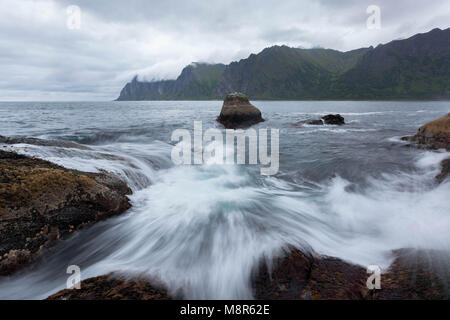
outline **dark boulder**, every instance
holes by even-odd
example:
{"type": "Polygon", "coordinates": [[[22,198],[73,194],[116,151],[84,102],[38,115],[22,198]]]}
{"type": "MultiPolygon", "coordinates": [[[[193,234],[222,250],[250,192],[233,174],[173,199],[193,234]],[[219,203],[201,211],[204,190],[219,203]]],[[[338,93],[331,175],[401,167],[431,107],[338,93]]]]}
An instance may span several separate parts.
{"type": "Polygon", "coordinates": [[[307,125],[325,125],[323,124],[332,125],[344,125],[345,123],[344,119],[340,114],[336,114],[334,115],[330,114],[322,117],[320,118],[322,119],[317,119],[303,120],[293,124],[293,126],[298,126],[306,124],[307,125]]]}
{"type": "Polygon", "coordinates": [[[344,118],[339,114],[331,114],[324,116],[321,118],[324,122],[325,124],[336,125],[344,125],[345,123],[344,118]]]}
{"type": "Polygon", "coordinates": [[[216,120],[226,127],[224,128],[230,129],[247,128],[253,125],[265,120],[262,118],[260,110],[251,104],[246,96],[240,93],[233,93],[227,95],[225,99],[219,116],[216,120]]]}

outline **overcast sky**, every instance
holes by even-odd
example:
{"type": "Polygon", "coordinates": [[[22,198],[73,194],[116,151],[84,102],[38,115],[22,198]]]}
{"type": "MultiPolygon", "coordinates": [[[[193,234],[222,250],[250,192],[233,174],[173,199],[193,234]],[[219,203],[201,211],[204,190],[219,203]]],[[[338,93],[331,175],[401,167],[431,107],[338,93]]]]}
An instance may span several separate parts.
{"type": "Polygon", "coordinates": [[[448,28],[450,19],[450,0],[411,1],[403,0],[275,0],[216,0],[36,0],[0,0],[0,100],[111,100],[117,98],[121,88],[136,74],[146,80],[176,78],[184,66],[194,61],[227,63],[247,57],[251,53],[256,53],[269,46],[284,44],[295,47],[325,47],[344,51],[391,41],[436,28],[448,28]],[[366,26],[367,15],[366,10],[369,5],[378,5],[381,10],[381,30],[369,30],[366,26]],[[81,11],[80,29],[76,29],[76,17],[66,9],[71,5],[77,5],[81,11]]]}

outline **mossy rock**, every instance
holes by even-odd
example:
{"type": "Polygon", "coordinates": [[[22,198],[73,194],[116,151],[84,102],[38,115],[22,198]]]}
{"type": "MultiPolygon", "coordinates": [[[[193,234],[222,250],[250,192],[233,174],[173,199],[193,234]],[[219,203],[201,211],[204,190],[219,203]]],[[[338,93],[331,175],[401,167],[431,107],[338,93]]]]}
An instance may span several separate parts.
{"type": "Polygon", "coordinates": [[[131,207],[127,195],[132,192],[122,180],[108,173],[88,173],[67,169],[47,161],[0,150],[0,275],[10,274],[41,256],[45,249],[51,246],[58,240],[66,237],[77,230],[98,221],[122,213],[131,207]]]}

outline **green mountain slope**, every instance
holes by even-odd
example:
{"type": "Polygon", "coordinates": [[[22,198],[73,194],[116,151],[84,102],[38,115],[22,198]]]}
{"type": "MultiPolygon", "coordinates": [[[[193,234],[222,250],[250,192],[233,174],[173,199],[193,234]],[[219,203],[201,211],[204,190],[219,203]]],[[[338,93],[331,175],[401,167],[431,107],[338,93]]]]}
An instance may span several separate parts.
{"type": "Polygon", "coordinates": [[[225,69],[225,65],[219,64],[194,63],[184,68],[177,80],[168,80],[149,82],[139,81],[136,76],[123,88],[117,100],[171,100],[196,99],[200,100],[205,99],[211,99],[211,95],[216,89],[225,69]]]}
{"type": "Polygon", "coordinates": [[[174,100],[221,99],[227,94],[234,91],[243,92],[253,99],[421,99],[450,98],[450,28],[444,30],[436,29],[424,34],[419,34],[404,40],[396,40],[384,45],[345,52],[328,49],[302,49],[283,46],[273,46],[239,61],[226,66],[222,64],[192,64],[186,67],[176,80],[149,82],[138,81],[136,77],[123,88],[118,100],[174,100]]]}
{"type": "Polygon", "coordinates": [[[406,40],[393,41],[385,45],[381,45],[364,55],[355,67],[345,72],[331,88],[330,96],[363,99],[375,99],[379,97],[386,99],[426,99],[450,97],[450,29],[443,30],[435,29],[425,34],[418,34],[406,40]]]}

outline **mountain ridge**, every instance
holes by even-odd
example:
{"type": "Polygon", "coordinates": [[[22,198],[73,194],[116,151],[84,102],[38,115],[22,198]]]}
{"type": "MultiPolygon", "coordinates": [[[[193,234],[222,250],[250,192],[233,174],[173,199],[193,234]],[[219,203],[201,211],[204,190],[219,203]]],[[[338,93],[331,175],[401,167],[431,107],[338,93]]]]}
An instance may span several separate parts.
{"type": "Polygon", "coordinates": [[[306,49],[278,45],[266,48],[257,54],[250,54],[247,58],[232,62],[228,65],[222,64],[193,63],[185,67],[177,79],[148,82],[138,80],[136,75],[122,90],[117,101],[136,100],[212,100],[221,99],[231,92],[242,92],[254,100],[403,100],[450,99],[450,28],[442,30],[437,28],[425,33],[420,33],[406,39],[396,40],[373,47],[363,48],[342,52],[337,50],[320,48],[306,49]]]}

